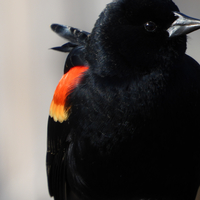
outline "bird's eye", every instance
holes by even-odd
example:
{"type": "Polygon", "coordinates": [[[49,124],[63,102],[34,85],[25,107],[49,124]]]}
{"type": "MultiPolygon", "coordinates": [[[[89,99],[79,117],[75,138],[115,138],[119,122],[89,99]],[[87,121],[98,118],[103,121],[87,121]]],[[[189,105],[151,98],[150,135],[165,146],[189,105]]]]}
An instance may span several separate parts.
{"type": "Polygon", "coordinates": [[[144,25],[145,29],[149,32],[154,32],[156,30],[157,26],[154,22],[150,21],[148,23],[147,21],[144,25]]]}

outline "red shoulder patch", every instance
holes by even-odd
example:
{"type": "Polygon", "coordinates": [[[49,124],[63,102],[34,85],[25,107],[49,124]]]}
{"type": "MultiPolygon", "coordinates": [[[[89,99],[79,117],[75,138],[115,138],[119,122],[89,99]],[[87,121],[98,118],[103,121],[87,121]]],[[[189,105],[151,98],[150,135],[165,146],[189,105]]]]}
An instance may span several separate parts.
{"type": "Polygon", "coordinates": [[[65,108],[65,104],[66,98],[75,87],[80,83],[81,79],[83,73],[89,69],[89,67],[85,66],[78,66],[71,68],[67,73],[63,75],[58,84],[54,93],[53,99],[50,106],[50,111],[49,115],[57,122],[58,121],[61,123],[67,120],[69,116],[69,112],[70,108],[71,107],[65,108]]]}

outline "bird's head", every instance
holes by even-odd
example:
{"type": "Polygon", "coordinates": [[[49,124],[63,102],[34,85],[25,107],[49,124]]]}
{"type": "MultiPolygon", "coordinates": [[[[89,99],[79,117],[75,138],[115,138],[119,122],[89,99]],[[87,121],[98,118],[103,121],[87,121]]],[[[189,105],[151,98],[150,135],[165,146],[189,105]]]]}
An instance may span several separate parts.
{"type": "Polygon", "coordinates": [[[185,54],[186,46],[186,34],[191,32],[200,28],[200,21],[180,13],[178,7],[170,0],[114,0],[112,3],[108,4],[104,11],[100,15],[91,34],[90,44],[91,52],[91,58],[104,66],[107,65],[114,69],[119,65],[124,66],[131,66],[132,69],[146,70],[147,68],[144,62],[150,64],[149,71],[156,62],[162,63],[167,61],[171,62],[178,57],[185,54]]]}

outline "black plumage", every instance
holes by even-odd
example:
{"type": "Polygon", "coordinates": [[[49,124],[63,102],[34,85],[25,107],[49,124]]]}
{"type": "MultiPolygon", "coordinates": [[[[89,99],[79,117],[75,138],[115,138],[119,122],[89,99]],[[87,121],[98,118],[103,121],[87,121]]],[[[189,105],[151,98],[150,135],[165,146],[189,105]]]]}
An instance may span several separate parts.
{"type": "Polygon", "coordinates": [[[67,95],[65,105],[66,112],[69,112],[69,117],[61,123],[49,116],[48,130],[47,171],[50,196],[54,196],[55,200],[115,200],[194,200],[200,181],[200,93],[200,66],[194,59],[185,54],[186,48],[186,34],[199,28],[200,21],[186,16],[180,13],[176,5],[170,0],[115,0],[107,6],[100,16],[90,34],[71,27],[66,27],[59,25],[52,25],[53,30],[72,42],[54,49],[66,52],[70,52],[67,58],[64,73],[76,66],[89,66],[79,84],[67,95]]]}

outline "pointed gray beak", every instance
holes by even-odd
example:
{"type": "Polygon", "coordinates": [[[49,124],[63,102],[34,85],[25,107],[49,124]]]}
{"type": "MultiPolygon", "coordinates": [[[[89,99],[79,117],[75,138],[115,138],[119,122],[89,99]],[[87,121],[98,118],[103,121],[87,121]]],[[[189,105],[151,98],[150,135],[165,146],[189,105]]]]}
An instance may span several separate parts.
{"type": "Polygon", "coordinates": [[[198,29],[200,29],[200,20],[198,19],[192,18],[181,13],[177,12],[173,11],[175,12],[173,12],[176,17],[178,17],[167,30],[168,34],[169,32],[169,37],[173,37],[182,35],[187,34],[194,31],[198,29]]]}

